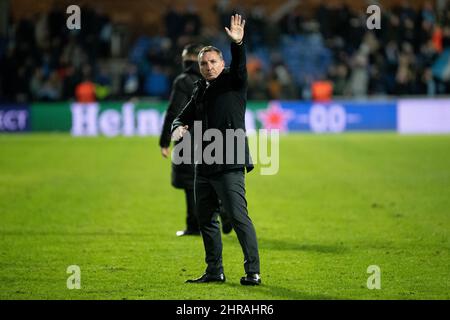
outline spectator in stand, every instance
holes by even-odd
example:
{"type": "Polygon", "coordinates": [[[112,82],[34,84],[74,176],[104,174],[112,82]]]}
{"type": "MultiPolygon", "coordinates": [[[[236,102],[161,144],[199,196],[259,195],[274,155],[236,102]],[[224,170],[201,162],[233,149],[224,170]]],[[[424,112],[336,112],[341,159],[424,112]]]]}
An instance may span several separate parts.
{"type": "Polygon", "coordinates": [[[183,27],[183,32],[181,32],[185,35],[194,36],[199,36],[202,26],[202,21],[198,13],[196,6],[191,3],[189,3],[186,8],[186,12],[183,17],[184,26],[183,27]]]}
{"type": "MultiPolygon", "coordinates": [[[[322,0],[314,12],[307,12],[313,7],[305,3],[286,2],[270,13],[264,5],[248,6],[248,28],[247,39],[249,56],[263,57],[263,72],[249,78],[251,85],[261,88],[262,78],[267,84],[268,93],[256,91],[249,88],[250,97],[267,95],[287,99],[296,99],[301,91],[305,98],[310,98],[310,84],[333,65],[328,79],[340,83],[334,83],[334,91],[352,96],[382,93],[391,94],[418,94],[424,92],[424,79],[432,83],[428,69],[436,70],[437,61],[450,46],[450,0],[423,0],[421,7],[412,1],[405,0],[393,7],[382,7],[382,29],[368,31],[365,25],[367,14],[347,6],[344,1],[327,2],[322,0]],[[409,58],[416,62],[414,68],[399,65],[399,58],[404,52],[404,43],[411,44],[413,51],[409,58]],[[278,52],[288,57],[280,68],[279,61],[268,58],[278,52]],[[359,53],[362,44],[369,44],[370,50],[363,58],[359,53]],[[317,32],[313,35],[310,27],[315,19],[318,23],[317,32]],[[348,76],[336,75],[345,69],[340,64],[346,65],[348,76]],[[368,72],[367,91],[365,76],[368,72]],[[363,80],[359,84],[355,77],[363,80]],[[370,43],[377,43],[375,48],[370,43]]],[[[106,68],[111,71],[111,43],[115,30],[113,22],[96,3],[93,8],[82,7],[82,30],[69,30],[63,27],[67,19],[64,5],[56,1],[48,13],[32,14],[26,13],[17,21],[13,21],[5,38],[0,40],[0,97],[2,101],[27,102],[31,100],[56,99],[66,100],[72,98],[75,87],[83,79],[82,66],[89,63],[95,71],[91,75],[91,79],[102,78],[99,57],[106,61],[106,68]],[[58,71],[58,77],[52,75],[54,71],[58,71]],[[46,94],[42,95],[44,84],[46,94]]],[[[214,9],[218,17],[218,24],[204,27],[201,17],[193,5],[182,6],[177,4],[169,8],[163,20],[167,34],[157,34],[147,37],[139,55],[134,55],[129,59],[138,67],[130,73],[127,67],[120,73],[110,74],[112,96],[126,96],[143,94],[145,79],[149,74],[147,83],[158,90],[151,95],[164,99],[168,96],[167,83],[171,82],[180,71],[174,52],[190,42],[198,41],[211,43],[223,51],[225,62],[230,60],[227,40],[221,31],[228,23],[229,17],[235,9],[230,0],[217,0],[214,9]]],[[[441,95],[448,91],[448,79],[436,76],[438,71],[433,71],[436,83],[436,90],[426,90],[441,95]]]]}
{"type": "Polygon", "coordinates": [[[435,96],[437,92],[437,84],[433,76],[433,74],[431,68],[426,68],[423,73],[423,75],[420,79],[420,81],[416,90],[417,93],[420,94],[430,96],[435,96]]]}
{"type": "Polygon", "coordinates": [[[62,90],[62,84],[58,75],[57,71],[53,71],[40,89],[40,91],[39,95],[43,100],[48,101],[56,101],[60,99],[61,98],[62,90]]]}
{"type": "Polygon", "coordinates": [[[76,101],[82,103],[89,103],[94,102],[96,101],[95,90],[95,86],[93,82],[88,78],[85,78],[84,81],[77,85],[75,93],[76,97],[76,101]]]}
{"type": "Polygon", "coordinates": [[[91,68],[89,65],[85,65],[82,70],[83,74],[83,81],[76,86],[75,93],[76,101],[82,103],[89,103],[94,102],[96,101],[95,86],[91,79],[91,68]]]}
{"type": "Polygon", "coordinates": [[[324,80],[320,80],[318,81],[314,81],[311,86],[312,98],[315,101],[322,102],[326,102],[331,100],[333,95],[333,86],[331,82],[332,81],[324,80]]]}
{"type": "Polygon", "coordinates": [[[178,9],[172,5],[170,5],[167,9],[167,11],[164,17],[165,27],[167,37],[169,37],[173,43],[175,43],[177,39],[182,33],[184,29],[184,20],[178,9]]]}
{"type": "Polygon", "coordinates": [[[249,73],[248,82],[248,99],[251,100],[267,100],[268,98],[267,85],[267,81],[263,71],[262,68],[258,68],[250,75],[249,73]]]}
{"type": "Polygon", "coordinates": [[[368,66],[368,57],[366,53],[362,52],[359,52],[354,55],[353,63],[351,66],[351,73],[349,81],[349,88],[350,92],[353,96],[360,97],[366,97],[367,95],[369,79],[368,66]]]}
{"type": "Polygon", "coordinates": [[[347,66],[343,63],[339,63],[339,64],[331,67],[329,77],[332,81],[334,85],[333,86],[333,95],[338,96],[343,96],[348,94],[347,84],[349,71],[347,66]]]}
{"type": "Polygon", "coordinates": [[[141,79],[138,73],[138,69],[136,65],[131,63],[129,63],[126,67],[125,72],[122,77],[121,83],[121,92],[123,92],[125,97],[131,98],[130,97],[138,95],[141,91],[141,79]]]}

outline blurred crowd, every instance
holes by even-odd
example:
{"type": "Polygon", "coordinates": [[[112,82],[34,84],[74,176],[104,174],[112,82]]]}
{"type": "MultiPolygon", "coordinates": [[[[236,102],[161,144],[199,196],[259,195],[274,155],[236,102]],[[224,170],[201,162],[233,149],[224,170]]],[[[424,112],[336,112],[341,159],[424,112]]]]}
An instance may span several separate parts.
{"type": "Polygon", "coordinates": [[[180,53],[185,43],[196,42],[214,45],[223,51],[226,62],[230,63],[229,42],[222,28],[228,25],[231,14],[237,11],[246,17],[246,41],[248,56],[249,87],[248,98],[254,100],[279,99],[313,99],[315,84],[327,84],[333,95],[343,97],[362,97],[377,95],[422,95],[433,96],[450,93],[450,4],[445,0],[426,2],[419,8],[413,8],[407,0],[389,9],[381,7],[381,30],[368,30],[366,23],[369,15],[364,12],[356,12],[343,3],[331,5],[324,2],[307,15],[297,0],[280,4],[279,10],[269,13],[261,6],[232,8],[227,0],[220,0],[213,6],[218,22],[217,26],[205,25],[196,7],[190,4],[183,12],[176,8],[167,8],[162,19],[164,26],[162,33],[150,36],[143,32],[135,37],[118,58],[112,49],[116,28],[109,16],[97,8],[81,7],[81,30],[65,29],[67,15],[64,8],[53,7],[49,12],[11,23],[7,37],[0,40],[0,100],[14,102],[78,100],[83,101],[126,98],[140,96],[167,99],[171,88],[171,83],[181,70],[180,53]]]}

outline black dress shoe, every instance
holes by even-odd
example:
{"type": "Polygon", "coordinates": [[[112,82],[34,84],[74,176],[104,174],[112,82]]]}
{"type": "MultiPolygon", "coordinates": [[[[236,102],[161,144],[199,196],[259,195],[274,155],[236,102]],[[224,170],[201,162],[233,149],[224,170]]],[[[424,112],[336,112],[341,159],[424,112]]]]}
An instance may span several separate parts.
{"type": "Polygon", "coordinates": [[[206,273],[199,278],[195,279],[191,279],[184,281],[187,283],[200,283],[217,282],[224,283],[226,279],[224,274],[222,273],[218,275],[213,275],[206,273]]]}
{"type": "Polygon", "coordinates": [[[259,274],[255,273],[256,274],[247,274],[244,278],[243,276],[240,280],[241,285],[260,285],[261,283],[261,278],[259,274]]]}
{"type": "Polygon", "coordinates": [[[199,231],[187,230],[181,230],[183,231],[178,231],[176,232],[176,236],[180,236],[195,235],[200,235],[200,232],[199,231]]]}

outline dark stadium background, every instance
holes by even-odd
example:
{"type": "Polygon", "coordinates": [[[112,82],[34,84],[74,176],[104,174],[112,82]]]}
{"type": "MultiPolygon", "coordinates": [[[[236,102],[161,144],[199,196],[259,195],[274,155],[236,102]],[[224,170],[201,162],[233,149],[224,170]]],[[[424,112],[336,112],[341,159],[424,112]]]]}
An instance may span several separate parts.
{"type": "Polygon", "coordinates": [[[313,99],[312,84],[318,81],[330,81],[333,87],[333,95],[353,98],[391,95],[398,96],[438,96],[449,92],[449,77],[442,72],[443,64],[437,65],[438,59],[450,45],[450,18],[449,3],[443,0],[429,1],[412,0],[372,1],[350,0],[262,1],[157,1],[137,0],[63,1],[2,0],[0,14],[0,66],[0,102],[63,101],[74,98],[77,85],[87,78],[97,86],[97,100],[124,99],[137,96],[153,99],[168,99],[171,82],[180,71],[180,51],[185,44],[194,41],[215,45],[222,49],[229,63],[229,52],[226,36],[223,30],[233,12],[243,14],[247,20],[246,40],[248,53],[249,87],[248,99],[253,100],[284,99],[313,99]],[[382,16],[381,30],[367,30],[367,7],[372,4],[380,5],[382,16]],[[81,7],[81,30],[68,30],[66,8],[73,3],[81,7]]]}

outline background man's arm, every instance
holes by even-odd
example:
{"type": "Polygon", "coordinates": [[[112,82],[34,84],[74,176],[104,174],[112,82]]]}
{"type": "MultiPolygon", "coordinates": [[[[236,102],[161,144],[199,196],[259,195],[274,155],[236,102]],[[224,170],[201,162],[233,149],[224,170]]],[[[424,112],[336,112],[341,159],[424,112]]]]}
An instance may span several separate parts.
{"type": "Polygon", "coordinates": [[[172,124],[172,128],[171,130],[172,134],[172,138],[176,141],[180,139],[184,133],[189,127],[193,127],[195,116],[195,102],[194,98],[195,92],[195,88],[194,91],[189,101],[178,116],[175,119],[172,124]]]}
{"type": "Polygon", "coordinates": [[[173,122],[176,117],[187,103],[189,99],[191,92],[187,92],[186,89],[181,86],[181,81],[178,77],[174,82],[172,91],[170,97],[167,111],[165,117],[159,142],[160,148],[167,148],[170,146],[171,136],[171,127],[173,122]]]}

